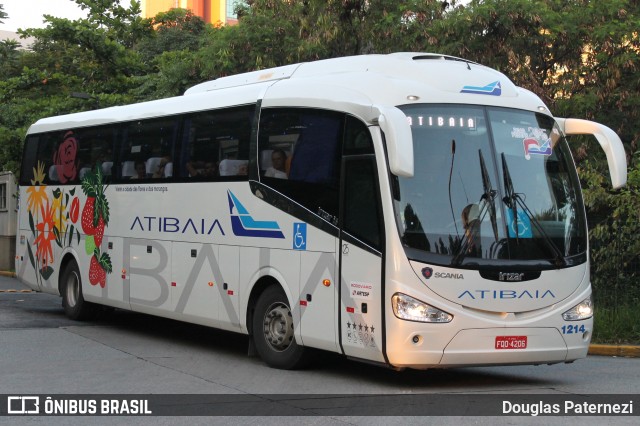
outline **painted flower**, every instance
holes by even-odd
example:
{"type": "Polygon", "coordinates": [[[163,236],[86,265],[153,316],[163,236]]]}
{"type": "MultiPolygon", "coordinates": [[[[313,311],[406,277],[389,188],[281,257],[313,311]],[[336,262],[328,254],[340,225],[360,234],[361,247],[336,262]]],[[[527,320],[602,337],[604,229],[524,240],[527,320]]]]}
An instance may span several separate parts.
{"type": "Polygon", "coordinates": [[[34,179],[31,180],[32,185],[42,185],[44,181],[45,176],[44,171],[45,166],[43,162],[38,161],[37,165],[38,166],[33,168],[33,171],[34,179]]]}
{"type": "Polygon", "coordinates": [[[31,179],[31,184],[34,185],[27,188],[27,209],[34,215],[39,211],[47,197],[47,186],[42,184],[44,181],[44,163],[38,161],[38,166],[33,168],[33,179],[31,179]]]}
{"type": "Polygon", "coordinates": [[[70,218],[71,222],[75,224],[77,222],[79,214],[79,201],[78,197],[74,197],[71,204],[70,211],[70,218]]]}
{"type": "Polygon", "coordinates": [[[53,161],[56,166],[57,176],[62,184],[75,179],[77,174],[77,167],[76,158],[78,143],[72,131],[70,131],[65,134],[64,139],[53,156],[53,161]]]}
{"type": "Polygon", "coordinates": [[[27,208],[33,215],[41,208],[47,198],[46,190],[46,186],[41,184],[44,182],[44,163],[39,161],[36,167],[33,168],[34,177],[31,181],[33,186],[29,187],[26,191],[28,195],[27,202],[27,208]]]}
{"type": "Polygon", "coordinates": [[[37,247],[36,252],[36,257],[42,262],[43,268],[47,265],[53,263],[53,253],[51,244],[56,238],[53,229],[55,225],[54,220],[54,210],[53,206],[50,206],[47,200],[47,207],[41,206],[41,214],[42,212],[41,221],[36,226],[38,233],[34,242],[37,247]]]}
{"type": "Polygon", "coordinates": [[[30,212],[34,215],[43,205],[45,200],[47,200],[46,186],[42,185],[40,186],[32,186],[28,187],[26,191],[28,196],[27,201],[27,207],[30,212]]]}
{"type": "Polygon", "coordinates": [[[59,198],[54,198],[52,207],[53,211],[53,218],[55,227],[57,228],[60,234],[64,233],[66,229],[67,223],[67,218],[64,213],[63,215],[62,196],[58,197],[59,198]]]}

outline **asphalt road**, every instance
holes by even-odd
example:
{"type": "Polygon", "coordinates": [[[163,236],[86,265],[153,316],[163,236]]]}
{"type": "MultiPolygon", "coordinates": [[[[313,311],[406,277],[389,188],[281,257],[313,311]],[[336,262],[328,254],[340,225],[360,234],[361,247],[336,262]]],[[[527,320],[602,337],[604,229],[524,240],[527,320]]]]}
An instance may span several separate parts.
{"type": "MultiPolygon", "coordinates": [[[[640,359],[591,356],[575,363],[549,366],[521,366],[397,372],[348,360],[333,354],[323,354],[311,368],[300,371],[282,371],[269,368],[258,358],[247,356],[248,337],[159,318],[117,310],[91,322],[74,322],[65,317],[58,297],[32,292],[20,292],[25,289],[16,279],[0,276],[0,395],[48,394],[190,394],[256,397],[282,395],[316,397],[318,406],[291,412],[274,408],[276,416],[254,417],[241,405],[237,416],[177,418],[173,417],[133,418],[113,417],[0,417],[0,423],[19,424],[290,424],[396,424],[396,418],[384,414],[396,414],[397,402],[383,398],[373,402],[360,399],[363,395],[400,395],[406,397],[426,394],[439,401],[448,396],[454,404],[464,403],[470,395],[479,400],[489,394],[515,395],[519,394],[538,395],[542,398],[604,394],[629,394],[637,396],[634,417],[472,417],[464,416],[464,406],[452,406],[452,417],[432,417],[428,424],[526,424],[530,423],[585,424],[637,424],[640,410],[640,359]],[[348,407],[352,401],[370,404],[370,416],[363,415],[362,407],[351,416],[349,412],[332,409],[336,404],[348,407]],[[281,418],[276,414],[291,415],[298,413],[302,416],[281,418]]],[[[423,417],[403,417],[400,424],[427,424],[423,417]]]]}

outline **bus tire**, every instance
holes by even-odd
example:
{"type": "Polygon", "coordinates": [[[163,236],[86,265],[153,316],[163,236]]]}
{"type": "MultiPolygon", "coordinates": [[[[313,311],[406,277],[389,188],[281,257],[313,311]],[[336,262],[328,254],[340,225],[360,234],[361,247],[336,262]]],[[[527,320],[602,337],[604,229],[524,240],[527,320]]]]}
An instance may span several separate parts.
{"type": "Polygon", "coordinates": [[[277,286],[270,286],[261,294],[256,303],[252,324],[252,336],[256,351],[266,364],[273,368],[290,370],[303,367],[308,362],[308,350],[296,343],[294,333],[294,322],[289,303],[283,290],[277,286]]]}
{"type": "Polygon", "coordinates": [[[82,292],[82,282],[78,267],[76,262],[72,260],[66,266],[61,276],[61,285],[62,305],[68,318],[81,321],[92,318],[96,312],[95,305],[85,301],[82,292]]]}

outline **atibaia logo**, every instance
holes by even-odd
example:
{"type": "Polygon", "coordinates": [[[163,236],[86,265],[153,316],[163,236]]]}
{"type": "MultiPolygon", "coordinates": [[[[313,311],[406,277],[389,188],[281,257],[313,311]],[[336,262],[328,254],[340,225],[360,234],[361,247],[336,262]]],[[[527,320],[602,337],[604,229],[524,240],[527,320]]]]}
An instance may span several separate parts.
{"type": "Polygon", "coordinates": [[[233,233],[237,236],[259,237],[270,238],[284,238],[283,234],[280,230],[278,223],[275,221],[258,221],[254,220],[247,210],[232,192],[228,190],[228,199],[233,233]]]}
{"type": "Polygon", "coordinates": [[[501,85],[499,81],[495,81],[484,86],[475,86],[467,85],[463,87],[460,93],[478,94],[496,96],[501,96],[501,85]]]}
{"type": "Polygon", "coordinates": [[[526,138],[523,142],[525,154],[525,159],[529,160],[531,157],[531,155],[538,155],[549,156],[552,154],[551,139],[547,138],[547,139],[541,142],[533,138],[526,138]]]}

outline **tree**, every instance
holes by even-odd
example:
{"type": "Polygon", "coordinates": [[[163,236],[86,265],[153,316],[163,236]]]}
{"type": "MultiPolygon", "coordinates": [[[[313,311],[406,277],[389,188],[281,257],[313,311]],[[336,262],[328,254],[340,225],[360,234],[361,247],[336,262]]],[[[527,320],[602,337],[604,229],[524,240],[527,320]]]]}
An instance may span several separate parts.
{"type": "Polygon", "coordinates": [[[6,54],[13,62],[2,61],[0,79],[0,163],[17,173],[20,161],[22,141],[28,126],[39,118],[95,108],[97,104],[104,106],[131,102],[135,100],[131,92],[136,83],[135,76],[146,74],[147,68],[133,48],[139,41],[153,31],[148,21],[141,19],[139,3],[133,2],[129,8],[120,7],[120,1],[94,0],[75,0],[88,13],[86,18],[73,21],[45,15],[47,27],[43,29],[29,29],[22,31],[21,35],[34,37],[35,41],[31,51],[15,52],[11,45],[3,44],[0,48],[0,54],[6,54]],[[94,100],[90,102],[70,97],[71,92],[89,92],[94,100]]]}
{"type": "Polygon", "coordinates": [[[181,95],[188,87],[200,82],[200,71],[199,62],[196,54],[204,42],[207,25],[200,17],[194,15],[190,10],[182,9],[171,9],[166,12],[161,12],[152,19],[151,23],[155,31],[139,43],[136,48],[144,61],[155,73],[150,72],[142,78],[139,90],[135,90],[137,95],[146,99],[181,95]]]}
{"type": "Polygon", "coordinates": [[[120,76],[128,77],[143,74],[146,70],[143,63],[134,49],[135,44],[152,32],[150,21],[140,18],[140,2],[132,1],[129,8],[120,7],[120,0],[76,0],[82,9],[88,11],[87,17],[76,21],[45,15],[46,29],[29,29],[21,31],[22,35],[35,37],[37,41],[34,50],[47,50],[52,46],[72,49],[75,60],[70,62],[82,64],[88,73],[84,76],[97,80],[103,80],[120,76]]]}
{"type": "Polygon", "coordinates": [[[446,13],[456,2],[449,3],[437,0],[416,0],[399,2],[390,0],[252,0],[238,9],[239,25],[230,27],[219,27],[209,32],[207,44],[201,51],[204,78],[214,78],[219,76],[306,61],[367,53],[383,53],[401,50],[416,50],[416,43],[431,38],[427,31],[430,24],[444,17],[446,13]]]}

